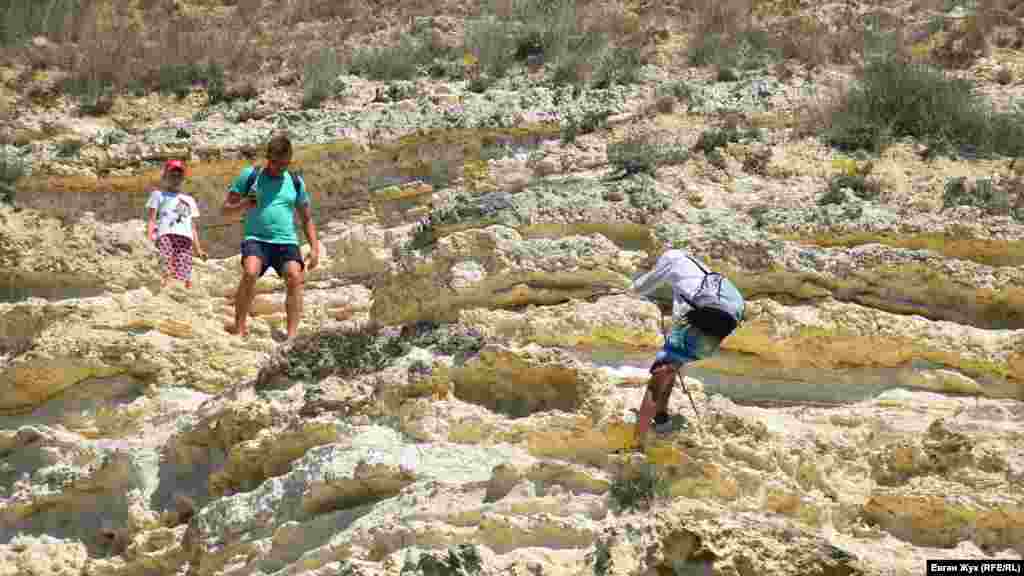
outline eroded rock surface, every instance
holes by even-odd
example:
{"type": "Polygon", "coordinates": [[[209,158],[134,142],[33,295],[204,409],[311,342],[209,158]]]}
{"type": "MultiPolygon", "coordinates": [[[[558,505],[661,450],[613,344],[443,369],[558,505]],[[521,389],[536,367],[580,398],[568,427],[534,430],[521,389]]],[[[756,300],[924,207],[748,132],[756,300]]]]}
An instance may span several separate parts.
{"type": "Polygon", "coordinates": [[[868,156],[843,152],[805,130],[805,113],[860,68],[788,58],[808,30],[832,32],[892,21],[906,27],[910,55],[951,57],[962,23],[984,24],[1001,44],[959,69],[1004,111],[1020,93],[1020,40],[1012,7],[991,22],[966,4],[949,13],[921,3],[860,4],[757,3],[749,22],[776,24],[787,49],[750,67],[682,66],[698,39],[675,3],[580,3],[580,14],[609,34],[617,51],[589,61],[595,81],[569,85],[564,59],[523,53],[524,70],[498,79],[479,67],[485,54],[464,49],[477,7],[446,2],[412,18],[408,3],[285,3],[278,26],[248,3],[174,1],[173,18],[118,18],[111,22],[149,33],[150,20],[259,27],[242,56],[272,46],[282,61],[215,96],[217,83],[203,77],[182,94],[113,95],[107,115],[92,115],[66,88],[58,39],[35,36],[23,51],[31,62],[0,64],[0,108],[16,110],[2,125],[3,191],[17,189],[17,207],[0,209],[0,576],[449,576],[920,575],[927,559],[1021,559],[1024,554],[1024,255],[1024,170],[1012,158],[948,157],[909,137],[868,156]],[[284,343],[285,286],[272,271],[257,281],[248,339],[228,334],[240,272],[239,225],[216,215],[227,181],[261,152],[268,133],[287,127],[314,200],[322,265],[307,273],[300,336],[284,343]],[[619,292],[669,246],[689,249],[734,279],[748,298],[748,318],[716,355],[687,371],[668,405],[674,427],[636,451],[635,420],[665,321],[657,304],[619,292]],[[194,262],[195,288],[162,285],[139,205],[160,164],[170,157],[187,159],[210,260],[194,262]],[[384,81],[331,72],[327,100],[310,107],[304,97],[321,64],[302,60],[341,37],[338,54],[396,39],[431,49],[415,80],[384,81]],[[9,184],[11,158],[26,174],[9,184]]]}

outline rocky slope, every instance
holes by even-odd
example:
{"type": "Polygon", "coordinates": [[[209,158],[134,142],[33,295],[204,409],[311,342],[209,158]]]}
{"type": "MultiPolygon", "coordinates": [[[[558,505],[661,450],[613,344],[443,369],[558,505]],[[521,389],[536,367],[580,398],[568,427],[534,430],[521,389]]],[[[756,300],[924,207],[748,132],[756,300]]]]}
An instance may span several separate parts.
{"type": "MultiPolygon", "coordinates": [[[[840,153],[798,130],[797,113],[817,102],[811,90],[854,73],[847,67],[806,68],[792,60],[721,82],[712,68],[677,66],[671,51],[689,40],[681,26],[652,27],[657,46],[636,82],[581,90],[547,84],[542,69],[506,77],[479,94],[465,81],[430,79],[391,84],[343,75],[344,93],[315,108],[302,108],[302,89],[272,77],[253,100],[211,105],[199,88],[185,97],[119,97],[106,117],[82,117],[70,97],[42,103],[37,93],[53,89],[44,73],[24,86],[25,69],[4,67],[2,102],[19,110],[6,151],[26,165],[15,208],[0,204],[0,337],[0,576],[515,574],[917,575],[929,558],[1021,558],[1024,553],[1024,279],[1020,250],[1024,226],[1014,215],[971,200],[949,206],[949,180],[963,176],[962,197],[987,200],[986,186],[1013,195],[1020,167],[1010,159],[924,158],[920,142],[900,141],[869,160],[840,153]],[[283,344],[284,286],[272,273],[259,282],[249,339],[228,335],[238,271],[238,227],[214,216],[224,186],[272,128],[288,127],[318,204],[322,266],[308,276],[301,337],[283,344]],[[629,283],[656,252],[684,245],[728,273],[749,298],[748,321],[685,380],[695,403],[677,391],[671,406],[688,424],[634,453],[632,412],[642,398],[646,364],[660,342],[661,313],[655,303],[606,292],[629,283]],[[139,210],[155,164],[170,156],[187,156],[213,259],[196,263],[196,287],[161,286],[139,210]],[[615,146],[640,134],[664,160],[654,171],[631,174],[615,146]],[[875,196],[840,187],[823,203],[834,175],[869,170],[875,196]],[[700,140],[738,121],[743,132],[710,151],[700,140]],[[566,137],[569,128],[598,115],[606,122],[592,132],[566,137]],[[667,102],[664,91],[681,79],[690,87],[667,102]]],[[[1023,85],[990,81],[995,70],[1018,69],[1020,52],[1008,46],[961,69],[1001,106],[1023,85]]],[[[462,33],[457,17],[416,21],[448,41],[462,33]]],[[[910,22],[961,16],[901,7],[892,9],[910,22]]],[[[629,16],[641,8],[611,6],[629,16]]]]}

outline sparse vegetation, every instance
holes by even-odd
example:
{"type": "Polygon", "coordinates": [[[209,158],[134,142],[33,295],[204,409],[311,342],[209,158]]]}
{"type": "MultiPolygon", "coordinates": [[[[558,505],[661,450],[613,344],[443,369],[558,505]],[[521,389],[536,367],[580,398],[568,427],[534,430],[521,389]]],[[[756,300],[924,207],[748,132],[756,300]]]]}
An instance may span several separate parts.
{"type": "Polygon", "coordinates": [[[482,569],[482,560],[476,547],[471,544],[461,544],[457,546],[450,546],[446,556],[440,556],[424,552],[419,555],[418,561],[413,562],[411,557],[407,557],[401,569],[400,576],[480,576],[482,569]]]}
{"type": "Polygon", "coordinates": [[[438,228],[463,223],[473,223],[480,226],[486,225],[487,217],[501,210],[511,208],[512,204],[506,193],[496,192],[477,197],[466,194],[457,195],[449,202],[443,206],[433,210],[422,220],[417,224],[408,248],[417,249],[432,245],[437,239],[438,228]]]}
{"type": "Polygon", "coordinates": [[[24,173],[24,167],[21,160],[7,153],[3,145],[0,145],[0,203],[13,204],[16,192],[15,187],[16,182],[24,173]]]}
{"type": "Polygon", "coordinates": [[[737,143],[746,140],[758,140],[762,137],[760,131],[756,128],[751,128],[747,130],[741,130],[737,127],[733,125],[729,125],[719,128],[715,128],[703,131],[694,146],[693,150],[701,152],[707,155],[714,152],[730,143],[737,143]]]}
{"type": "Polygon", "coordinates": [[[565,120],[560,129],[560,137],[562,142],[566,144],[574,143],[578,135],[583,135],[592,133],[605,128],[607,125],[607,119],[610,115],[610,111],[605,110],[599,111],[586,111],[580,119],[575,116],[570,116],[565,120]]]}
{"type": "Polygon", "coordinates": [[[593,87],[599,89],[607,88],[614,85],[625,85],[639,82],[639,73],[643,64],[640,52],[636,47],[628,46],[617,46],[606,52],[595,71],[591,82],[593,87]]]}
{"type": "Polygon", "coordinates": [[[88,115],[99,116],[104,114],[110,110],[113,104],[113,84],[111,80],[95,75],[83,75],[70,76],[63,84],[63,91],[76,97],[78,101],[81,112],[88,115]]]}
{"type": "Polygon", "coordinates": [[[428,71],[435,59],[451,58],[455,55],[441,47],[432,45],[429,38],[421,35],[403,35],[398,44],[390,46],[372,47],[364,47],[355,52],[348,66],[350,72],[370,79],[388,81],[413,79],[428,71]]]}
{"type": "Polygon", "coordinates": [[[609,144],[607,150],[608,162],[613,170],[622,172],[621,177],[642,173],[653,174],[658,166],[684,163],[689,159],[689,154],[685,147],[677,144],[665,144],[656,142],[649,134],[641,133],[630,135],[619,141],[609,144]]]}
{"type": "Polygon", "coordinates": [[[609,494],[619,509],[624,511],[647,508],[658,498],[669,497],[669,485],[667,479],[659,473],[654,465],[649,463],[641,465],[637,470],[630,473],[624,472],[616,477],[609,488],[609,494]]]}
{"type": "Polygon", "coordinates": [[[611,546],[614,544],[614,531],[608,538],[600,538],[595,541],[593,552],[589,553],[587,557],[588,561],[593,563],[593,570],[594,576],[607,576],[614,565],[614,559],[611,553],[611,546]]]}
{"type": "Polygon", "coordinates": [[[484,337],[475,330],[456,325],[446,324],[441,325],[431,322],[421,322],[411,326],[410,343],[418,347],[426,348],[441,354],[453,356],[458,360],[473,356],[484,347],[484,337]]]}
{"type": "Polygon", "coordinates": [[[654,178],[645,174],[638,174],[625,178],[616,179],[604,185],[619,194],[616,195],[628,198],[630,205],[649,214],[655,214],[671,207],[671,197],[667,194],[658,190],[654,178]]]}
{"type": "Polygon", "coordinates": [[[398,334],[393,332],[365,330],[367,331],[345,331],[319,334],[317,338],[305,341],[290,351],[286,372],[289,378],[298,379],[318,380],[332,373],[345,377],[352,377],[381,370],[396,358],[400,357],[405,351],[402,340],[398,334]]]}
{"type": "Polygon", "coordinates": [[[312,108],[320,106],[322,102],[338,93],[343,87],[337,77],[344,71],[335,49],[323,49],[307,63],[303,76],[303,95],[302,104],[304,108],[312,108]]]}
{"type": "Polygon", "coordinates": [[[773,45],[772,40],[766,31],[759,29],[747,29],[731,34],[718,33],[700,36],[698,41],[690,48],[689,57],[692,66],[715,66],[722,70],[743,69],[747,70],[767,67],[781,56],[773,45]]]}
{"type": "Polygon", "coordinates": [[[421,323],[402,331],[391,329],[367,330],[350,330],[320,333],[316,337],[303,341],[289,351],[285,372],[291,379],[319,380],[333,373],[347,378],[382,370],[395,360],[407,354],[412,347],[427,348],[463,360],[477,353],[483,346],[483,337],[474,331],[452,326],[442,326],[430,323],[421,323]]]}
{"type": "Polygon", "coordinates": [[[186,97],[194,85],[203,77],[203,69],[200,65],[193,63],[167,64],[160,67],[157,74],[157,89],[164,94],[172,94],[180,98],[186,97]]]}
{"type": "Polygon", "coordinates": [[[83,3],[78,0],[0,0],[0,46],[7,46],[21,42],[36,36],[56,37],[63,34],[65,19],[76,19],[80,17],[83,3]]]}
{"type": "Polygon", "coordinates": [[[480,18],[467,22],[464,45],[466,53],[472,56],[477,75],[475,81],[483,89],[495,80],[505,76],[514,66],[544,64],[549,66],[551,82],[557,85],[582,85],[590,82],[596,88],[636,82],[642,56],[636,46],[613,43],[609,23],[586,17],[584,8],[573,0],[519,0],[514,2],[491,2],[480,18]]]}
{"type": "Polygon", "coordinates": [[[236,95],[227,91],[225,79],[225,73],[223,68],[218,62],[210,62],[207,68],[204,76],[206,91],[208,98],[208,104],[215,105],[221,102],[233,99],[236,95]]]}
{"type": "Polygon", "coordinates": [[[67,158],[74,157],[78,155],[83,144],[80,140],[74,139],[60,141],[57,146],[57,156],[67,158]]]}
{"type": "Polygon", "coordinates": [[[878,182],[860,174],[837,174],[830,179],[827,190],[818,200],[819,205],[842,204],[847,200],[845,190],[851,191],[854,195],[862,200],[876,200],[881,192],[878,182]]]}
{"type": "Polygon", "coordinates": [[[897,138],[913,137],[927,144],[937,153],[950,152],[962,155],[984,155],[999,154],[1017,156],[1024,152],[1024,118],[1021,112],[997,113],[976,95],[973,84],[965,80],[949,77],[939,69],[893,57],[872,62],[865,69],[859,85],[850,90],[832,115],[824,136],[829,144],[841,150],[863,150],[878,152],[897,138]]]}
{"type": "Polygon", "coordinates": [[[944,187],[943,202],[943,210],[956,206],[975,206],[992,215],[1010,215],[1019,220],[1024,220],[1024,200],[1018,191],[1019,183],[1013,180],[1009,186],[995,187],[991,179],[980,178],[971,183],[966,177],[957,177],[948,179],[944,187]],[[1010,187],[1014,188],[1014,198],[1011,199],[1010,187]]]}

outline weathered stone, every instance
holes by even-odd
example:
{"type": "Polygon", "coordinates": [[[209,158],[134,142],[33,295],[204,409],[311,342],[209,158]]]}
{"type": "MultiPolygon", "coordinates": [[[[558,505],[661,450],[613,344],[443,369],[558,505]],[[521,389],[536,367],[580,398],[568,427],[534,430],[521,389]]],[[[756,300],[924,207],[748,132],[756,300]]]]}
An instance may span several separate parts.
{"type": "Polygon", "coordinates": [[[125,374],[142,379],[158,378],[164,385],[182,385],[205,391],[219,390],[247,376],[253,376],[265,354],[238,346],[224,330],[223,321],[209,313],[208,304],[201,300],[189,300],[187,295],[170,291],[154,295],[144,288],[122,294],[83,301],[60,304],[33,303],[14,306],[15,320],[27,315],[38,319],[37,326],[22,336],[19,348],[27,349],[0,368],[1,410],[10,412],[30,409],[69,387],[89,378],[102,378],[125,374]],[[23,312],[25,306],[42,308],[41,312],[23,312]]]}
{"type": "Polygon", "coordinates": [[[8,459],[5,485],[11,486],[0,501],[0,540],[6,542],[19,533],[38,535],[42,534],[81,541],[94,553],[105,550],[140,531],[155,528],[160,520],[148,507],[147,499],[156,485],[156,454],[149,450],[119,450],[99,445],[82,444],[79,437],[54,430],[24,427],[15,432],[5,432],[0,438],[8,459]]]}
{"type": "MultiPolygon", "coordinates": [[[[396,433],[386,428],[370,427],[362,430],[342,444],[332,444],[311,449],[283,476],[269,479],[253,491],[226,497],[212,502],[197,514],[186,535],[186,546],[193,558],[199,574],[210,574],[218,570],[235,555],[259,551],[259,541],[273,537],[278,526],[296,521],[312,532],[308,542],[323,541],[325,525],[319,518],[332,515],[339,520],[347,512],[358,511],[366,505],[396,495],[406,486],[416,481],[445,478],[449,481],[468,482],[488,480],[492,467],[508,459],[525,458],[525,453],[511,447],[469,448],[453,449],[437,445],[405,445],[396,433]],[[258,516],[251,513],[256,510],[263,510],[258,516]]],[[[349,513],[348,523],[356,519],[349,513]]]]}
{"type": "Polygon", "coordinates": [[[661,315],[656,305],[631,296],[608,296],[590,301],[575,301],[564,304],[540,307],[529,307],[522,311],[493,310],[484,308],[463,310],[459,316],[459,321],[493,337],[506,338],[521,342],[533,342],[541,345],[565,347],[610,345],[628,347],[652,347],[661,344],[661,315]]]}
{"type": "Polygon", "coordinates": [[[406,323],[424,320],[453,321],[460,309],[483,306],[498,307],[520,306],[531,303],[548,304],[593,294],[597,284],[624,285],[642,254],[619,252],[611,242],[600,236],[526,240],[513,230],[502,226],[493,226],[485,229],[462,232],[441,239],[431,254],[423,259],[414,254],[406,255],[374,290],[374,303],[370,314],[376,321],[387,324],[406,323]]]}
{"type": "Polygon", "coordinates": [[[416,182],[405,186],[390,186],[371,193],[371,199],[376,217],[386,228],[415,221],[415,216],[411,216],[411,211],[423,207],[429,208],[433,201],[433,187],[428,184],[420,182],[416,182]]]}

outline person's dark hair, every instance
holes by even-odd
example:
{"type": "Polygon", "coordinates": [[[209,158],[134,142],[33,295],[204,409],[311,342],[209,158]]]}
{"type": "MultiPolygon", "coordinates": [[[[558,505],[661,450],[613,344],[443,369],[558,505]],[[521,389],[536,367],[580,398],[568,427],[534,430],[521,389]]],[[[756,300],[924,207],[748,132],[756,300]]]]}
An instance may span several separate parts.
{"type": "Polygon", "coordinates": [[[292,144],[287,134],[283,133],[277,133],[272,136],[267,145],[267,158],[290,158],[292,154],[292,144]]]}

